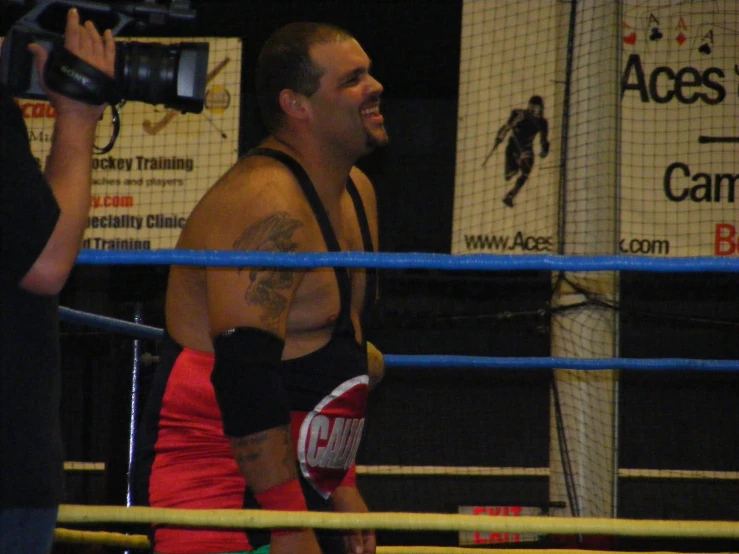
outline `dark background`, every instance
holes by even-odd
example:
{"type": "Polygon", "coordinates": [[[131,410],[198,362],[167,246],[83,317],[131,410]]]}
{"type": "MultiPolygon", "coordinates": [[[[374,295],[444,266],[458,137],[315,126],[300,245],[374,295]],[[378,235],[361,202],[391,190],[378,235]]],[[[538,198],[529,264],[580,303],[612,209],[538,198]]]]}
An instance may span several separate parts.
{"type": "MultiPolygon", "coordinates": [[[[264,135],[253,95],[253,68],[259,48],[272,30],[294,20],[332,21],[353,32],[374,62],[373,74],[385,85],[382,108],[392,144],[358,163],[376,183],[380,212],[381,251],[449,253],[451,239],[461,18],[462,1],[193,1],[198,13],[197,26],[147,30],[149,36],[226,36],[244,39],[241,152],[255,146],[264,135]]],[[[550,371],[443,370],[420,368],[389,368],[384,382],[372,394],[365,440],[358,456],[361,464],[548,467],[550,371]]],[[[483,356],[549,356],[551,279],[549,272],[444,272],[381,271],[381,300],[368,336],[384,352],[394,354],[463,354],[483,356]]],[[[620,394],[619,466],[627,468],[739,470],[737,379],[734,373],[622,372],[620,394]]],[[[67,460],[106,461],[107,472],[95,475],[70,473],[68,481],[69,503],[125,504],[131,399],[132,340],[63,323],[64,423],[67,460]]],[[[621,276],[620,345],[623,357],[683,357],[733,359],[738,357],[737,325],[739,302],[735,275],[697,274],[673,275],[624,272],[621,276]]],[[[358,480],[373,511],[455,512],[459,504],[547,506],[546,478],[407,478],[366,476],[358,480]]],[[[161,327],[166,268],[77,266],[61,298],[62,305],[129,320],[138,312],[144,323],[161,327]]],[[[697,480],[657,481],[625,479],[618,484],[619,517],[667,519],[739,519],[739,485],[736,481],[710,482],[697,480]]],[[[619,540],[620,547],[723,550],[738,546],[723,542],[619,540]]],[[[455,544],[456,535],[448,533],[379,533],[380,544],[455,544]]],[[[137,395],[143,399],[153,367],[142,365],[137,395]]],[[[156,353],[157,344],[140,340],[142,351],[156,353]]]]}

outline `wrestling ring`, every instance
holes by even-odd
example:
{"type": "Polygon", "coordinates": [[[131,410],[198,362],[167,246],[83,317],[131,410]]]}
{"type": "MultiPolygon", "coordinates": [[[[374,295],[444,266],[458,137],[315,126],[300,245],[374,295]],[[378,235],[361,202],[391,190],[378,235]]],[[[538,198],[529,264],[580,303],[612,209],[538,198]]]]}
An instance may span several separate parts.
{"type": "MultiPolygon", "coordinates": [[[[61,505],[55,539],[58,544],[91,544],[145,551],[151,547],[147,536],[85,529],[112,526],[163,524],[187,527],[240,528],[297,528],[346,529],[369,528],[380,530],[446,532],[511,535],[515,534],[704,539],[739,540],[739,521],[631,519],[615,517],[553,517],[529,515],[485,517],[461,513],[373,512],[365,514],[295,513],[246,510],[179,510],[133,506],[61,505]]],[[[306,254],[237,253],[162,250],[151,252],[112,252],[82,251],[79,264],[104,265],[160,264],[227,266],[318,267],[338,266],[389,269],[409,268],[459,271],[536,270],[582,273],[596,271],[703,272],[738,272],[739,263],[725,259],[660,259],[623,256],[461,256],[414,254],[336,253],[306,254]]],[[[560,369],[584,374],[601,370],[636,370],[648,372],[671,370],[737,373],[739,361],[680,358],[659,359],[572,357],[487,357],[448,355],[399,355],[386,353],[385,366],[390,369],[404,367],[499,369],[560,369]]],[[[494,476],[507,473],[499,468],[470,466],[445,466],[358,465],[358,476],[385,475],[393,476],[412,475],[430,477],[452,473],[456,476],[494,476]]],[[[61,307],[62,321],[141,339],[158,340],[162,335],[162,329],[61,307]]],[[[473,547],[433,546],[377,546],[379,554],[502,552],[526,554],[551,550],[499,544],[485,549],[482,544],[473,547]]],[[[548,477],[549,468],[518,468],[519,476],[548,477]]],[[[734,482],[739,480],[739,472],[714,473],[711,478],[734,482]]],[[[704,479],[700,471],[685,471],[682,479],[704,479]]],[[[68,462],[67,470],[86,470],[84,462],[68,462]]],[[[630,470],[618,469],[618,478],[627,478],[630,470]]],[[[580,551],[575,549],[556,549],[560,552],[580,551]]],[[[91,471],[100,470],[93,464],[88,464],[91,471]]]]}

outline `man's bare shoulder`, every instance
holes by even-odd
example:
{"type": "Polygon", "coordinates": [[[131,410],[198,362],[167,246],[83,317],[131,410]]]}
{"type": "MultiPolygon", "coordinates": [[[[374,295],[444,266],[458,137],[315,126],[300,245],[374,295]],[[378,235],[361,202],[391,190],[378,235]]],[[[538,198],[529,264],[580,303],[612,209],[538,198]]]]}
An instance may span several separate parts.
{"type": "Polygon", "coordinates": [[[262,156],[249,156],[241,159],[225,174],[214,184],[203,199],[204,202],[212,201],[212,197],[219,199],[226,198],[230,201],[250,201],[255,197],[260,197],[271,192],[291,192],[297,185],[297,181],[292,172],[283,164],[276,160],[262,156]]]}
{"type": "Polygon", "coordinates": [[[202,208],[210,212],[214,210],[226,214],[232,212],[242,214],[257,214],[275,209],[288,209],[302,203],[302,194],[296,178],[286,166],[277,161],[263,157],[248,157],[241,160],[219,180],[214,184],[195,209],[202,208]]]}
{"type": "Polygon", "coordinates": [[[250,156],[240,160],[212,186],[191,212],[180,240],[180,247],[219,248],[233,239],[240,229],[246,228],[265,217],[269,217],[276,213],[286,213],[297,219],[303,217],[306,209],[306,203],[297,180],[289,169],[278,161],[260,156],[250,156]]]}

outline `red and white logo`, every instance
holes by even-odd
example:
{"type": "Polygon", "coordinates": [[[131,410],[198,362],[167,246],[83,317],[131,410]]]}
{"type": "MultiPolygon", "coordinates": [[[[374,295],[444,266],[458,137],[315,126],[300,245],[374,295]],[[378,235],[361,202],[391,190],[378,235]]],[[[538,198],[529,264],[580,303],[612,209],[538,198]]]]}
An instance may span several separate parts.
{"type": "Polygon", "coordinates": [[[341,482],[354,461],[360,442],[364,425],[368,390],[368,375],[360,375],[342,383],[319,402],[313,410],[306,415],[300,427],[297,443],[297,454],[302,474],[324,498],[328,498],[333,491],[341,482]]]}

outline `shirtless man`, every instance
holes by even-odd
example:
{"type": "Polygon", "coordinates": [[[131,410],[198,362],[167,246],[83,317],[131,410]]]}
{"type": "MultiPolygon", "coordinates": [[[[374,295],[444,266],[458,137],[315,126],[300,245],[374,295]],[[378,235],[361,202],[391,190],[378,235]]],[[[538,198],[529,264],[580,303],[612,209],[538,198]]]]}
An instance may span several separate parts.
{"type": "MultiPolygon", "coordinates": [[[[368,511],[355,483],[354,460],[363,428],[369,377],[365,322],[376,295],[376,272],[343,268],[288,269],[261,267],[234,268],[172,267],[166,297],[167,343],[152,387],[142,432],[143,472],[149,505],[160,507],[301,510],[368,511]]],[[[377,201],[370,179],[353,165],[358,158],[389,142],[380,110],[381,85],[370,73],[370,59],[352,35],[330,24],[294,23],[276,31],[263,47],[257,66],[257,92],[264,120],[270,134],[260,147],[248,153],[211,188],[193,210],[176,247],[180,249],[285,252],[361,251],[377,249],[377,201]]],[[[154,551],[161,553],[260,551],[268,546],[270,554],[375,553],[375,533],[364,529],[346,534],[283,529],[270,533],[156,527],[154,551]]],[[[381,365],[378,352],[372,348],[376,364],[381,365]]]]}

